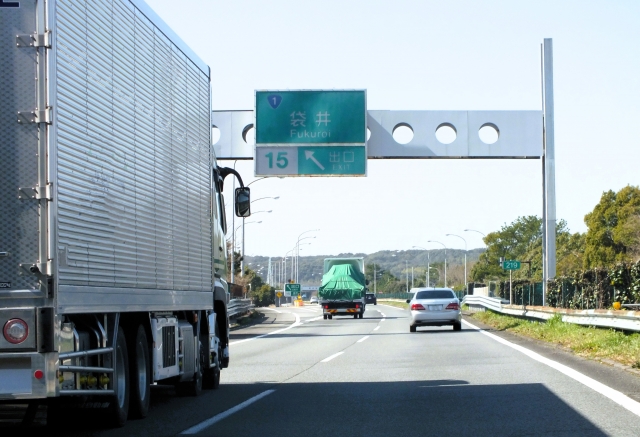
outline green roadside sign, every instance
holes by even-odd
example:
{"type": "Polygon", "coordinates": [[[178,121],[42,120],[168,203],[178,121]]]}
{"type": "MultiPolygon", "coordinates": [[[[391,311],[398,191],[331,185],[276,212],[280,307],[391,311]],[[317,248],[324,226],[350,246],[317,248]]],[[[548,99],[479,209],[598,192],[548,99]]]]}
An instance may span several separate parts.
{"type": "Polygon", "coordinates": [[[285,284],[285,292],[287,291],[291,292],[291,294],[295,296],[296,295],[301,292],[301,285],[299,284],[285,284]]]}
{"type": "Polygon", "coordinates": [[[519,270],[521,267],[521,263],[520,261],[512,260],[507,260],[503,262],[503,269],[508,270],[519,270]]]}

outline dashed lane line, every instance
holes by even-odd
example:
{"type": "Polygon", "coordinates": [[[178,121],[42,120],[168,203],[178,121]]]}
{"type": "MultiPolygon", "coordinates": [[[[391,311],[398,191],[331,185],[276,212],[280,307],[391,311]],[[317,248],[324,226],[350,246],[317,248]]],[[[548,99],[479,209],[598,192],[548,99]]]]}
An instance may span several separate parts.
{"type": "Polygon", "coordinates": [[[274,392],[275,390],[271,389],[263,392],[239,404],[200,423],[180,433],[182,435],[189,435],[196,434],[231,415],[247,407],[257,401],[274,392]]]}
{"type": "Polygon", "coordinates": [[[344,353],[345,352],[341,351],[326,358],[320,361],[323,363],[324,363],[328,362],[344,353]]]}

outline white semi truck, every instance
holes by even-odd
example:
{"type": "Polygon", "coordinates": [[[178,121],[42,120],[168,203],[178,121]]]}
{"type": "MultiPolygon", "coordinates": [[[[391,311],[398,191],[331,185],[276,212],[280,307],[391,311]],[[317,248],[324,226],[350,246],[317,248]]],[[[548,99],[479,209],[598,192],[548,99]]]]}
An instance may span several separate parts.
{"type": "MultiPolygon", "coordinates": [[[[218,167],[211,143],[210,69],[140,0],[11,0],[0,4],[0,251],[0,401],[48,402],[48,419],[68,420],[64,408],[102,407],[111,424],[122,426],[129,416],[144,417],[149,409],[150,385],[157,381],[176,385],[177,391],[197,395],[202,388],[215,388],[219,384],[220,370],[229,364],[227,302],[228,298],[223,179],[235,170],[218,167]]],[[[238,216],[249,215],[249,191],[241,182],[234,201],[238,216]]]]}

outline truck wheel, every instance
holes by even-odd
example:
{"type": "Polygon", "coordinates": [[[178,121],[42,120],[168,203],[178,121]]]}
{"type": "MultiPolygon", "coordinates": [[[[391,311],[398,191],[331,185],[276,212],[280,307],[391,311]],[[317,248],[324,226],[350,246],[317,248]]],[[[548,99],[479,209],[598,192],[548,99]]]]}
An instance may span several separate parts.
{"type": "Polygon", "coordinates": [[[323,316],[324,321],[325,320],[327,320],[327,316],[325,313],[323,316]]]}
{"type": "MultiPolygon", "coordinates": [[[[203,374],[203,389],[216,389],[219,387],[221,372],[222,350],[221,343],[219,340],[219,329],[216,321],[215,330],[215,335],[218,340],[218,349],[216,357],[216,366],[211,368],[204,369],[203,374]]],[[[202,364],[204,368],[204,363],[208,361],[205,355],[202,360],[202,364]]],[[[208,340],[208,335],[205,339],[208,340]]]]}
{"type": "Polygon", "coordinates": [[[111,400],[109,415],[108,420],[110,426],[117,427],[122,427],[126,423],[129,407],[129,391],[130,387],[129,370],[129,362],[128,358],[127,345],[123,329],[119,325],[115,346],[115,362],[113,378],[113,385],[116,392],[115,396],[111,400]]]}
{"type": "Polygon", "coordinates": [[[359,319],[363,319],[363,313],[360,313],[358,316],[359,319]]]}
{"type": "Polygon", "coordinates": [[[354,319],[358,319],[358,314],[354,314],[354,319]]]}
{"type": "Polygon", "coordinates": [[[130,343],[128,353],[131,358],[129,369],[129,374],[132,382],[130,390],[130,398],[129,413],[132,418],[143,418],[147,416],[149,408],[150,398],[151,370],[149,345],[145,329],[142,325],[138,325],[134,343],[130,343]]]}
{"type": "Polygon", "coordinates": [[[333,314],[329,314],[328,316],[328,320],[329,318],[331,320],[333,316],[331,315],[333,314]]]}

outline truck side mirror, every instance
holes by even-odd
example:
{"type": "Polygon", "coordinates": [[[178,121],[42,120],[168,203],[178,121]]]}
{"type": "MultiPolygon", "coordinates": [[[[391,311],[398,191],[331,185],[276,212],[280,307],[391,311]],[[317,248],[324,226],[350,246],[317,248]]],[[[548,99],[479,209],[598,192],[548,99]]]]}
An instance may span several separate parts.
{"type": "Polygon", "coordinates": [[[235,193],[235,212],[236,216],[241,217],[249,217],[251,213],[250,210],[250,189],[247,187],[242,187],[240,188],[236,188],[235,193]]]}

